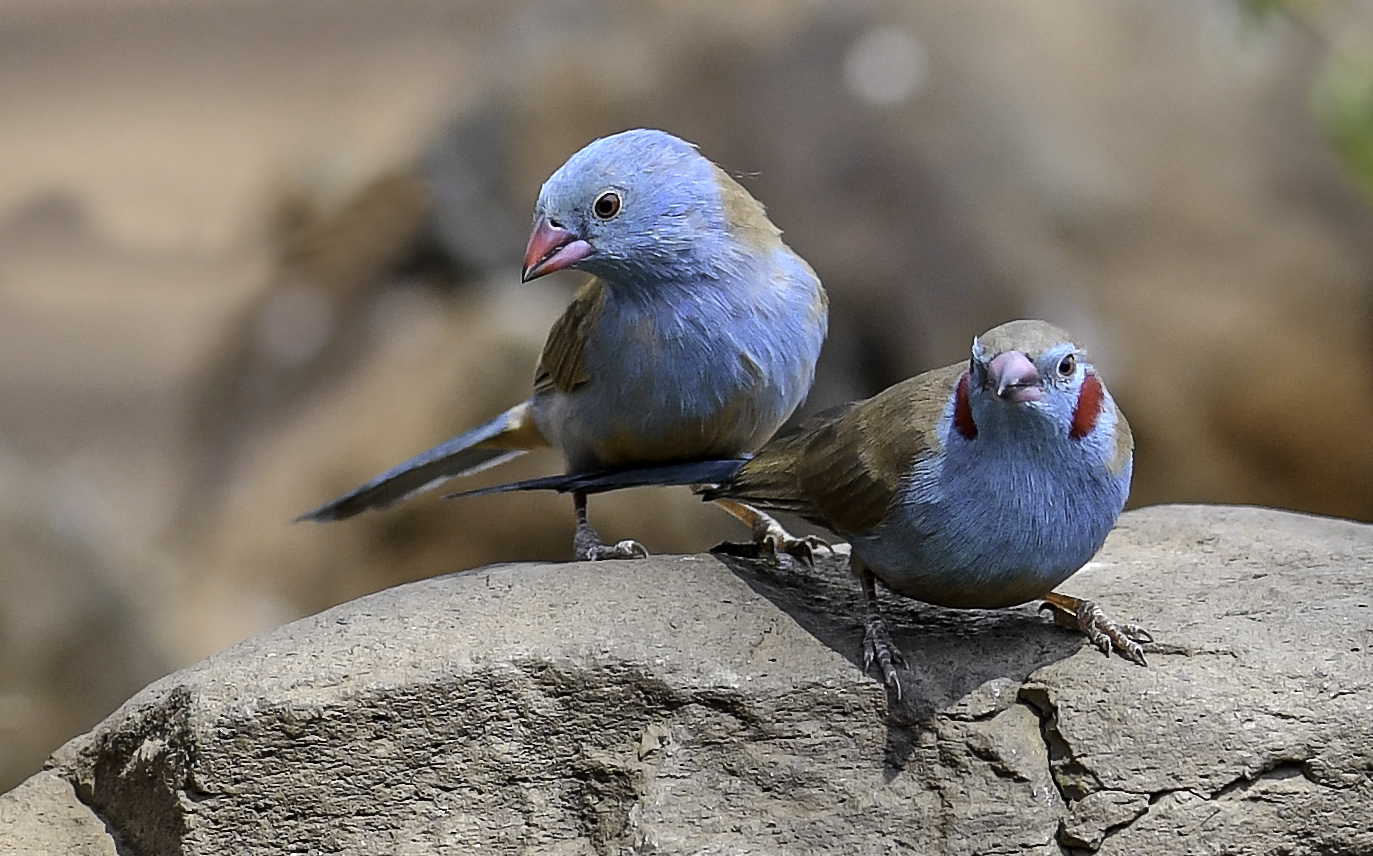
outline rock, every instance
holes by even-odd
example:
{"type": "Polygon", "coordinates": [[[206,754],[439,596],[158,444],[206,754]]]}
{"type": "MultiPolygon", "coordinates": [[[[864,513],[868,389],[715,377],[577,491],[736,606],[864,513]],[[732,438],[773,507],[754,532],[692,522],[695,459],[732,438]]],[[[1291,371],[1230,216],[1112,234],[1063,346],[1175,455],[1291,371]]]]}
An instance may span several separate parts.
{"type": "Polygon", "coordinates": [[[95,814],[78,800],[70,781],[51,771],[43,771],[31,777],[14,789],[0,797],[0,842],[4,852],[16,856],[38,856],[42,854],[56,856],[114,856],[118,852],[113,839],[95,814]]]}
{"type": "MultiPolygon", "coordinates": [[[[58,750],[46,771],[0,800],[0,819],[41,797],[64,812],[72,792],[54,786],[64,779],[132,854],[321,852],[586,854],[655,853],[1366,853],[1373,849],[1373,611],[1365,574],[1373,558],[1373,526],[1260,509],[1170,506],[1127,512],[1100,556],[1064,587],[1154,631],[1147,669],[1099,653],[1029,608],[957,612],[889,598],[886,605],[911,668],[900,705],[859,668],[860,597],[837,561],[780,569],[712,556],[661,556],[638,562],[495,566],[401,586],[278,628],[152,684],[94,729],[58,750]]],[[[0,828],[0,851],[35,853],[33,829],[44,824],[57,845],[66,814],[0,828]]]]}

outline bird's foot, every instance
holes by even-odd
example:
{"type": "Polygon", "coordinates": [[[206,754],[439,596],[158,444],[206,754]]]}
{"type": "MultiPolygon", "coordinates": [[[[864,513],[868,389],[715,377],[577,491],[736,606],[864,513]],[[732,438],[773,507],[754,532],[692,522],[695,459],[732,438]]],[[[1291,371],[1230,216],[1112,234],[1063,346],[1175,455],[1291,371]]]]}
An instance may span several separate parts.
{"type": "Polygon", "coordinates": [[[863,642],[864,658],[864,672],[869,671],[875,662],[882,672],[884,682],[893,692],[897,700],[901,699],[902,691],[898,675],[898,668],[904,668],[906,664],[903,656],[891,637],[885,621],[880,613],[871,610],[864,616],[864,626],[865,630],[863,642]]]}
{"type": "Polygon", "coordinates": [[[594,530],[588,527],[579,527],[574,538],[574,549],[577,560],[584,561],[647,558],[650,554],[643,545],[633,540],[623,540],[613,545],[608,545],[603,542],[594,530]]]}
{"type": "Polygon", "coordinates": [[[775,519],[766,513],[744,503],[726,499],[716,499],[715,503],[750,527],[752,534],[752,542],[745,544],[725,542],[711,551],[748,558],[776,561],[781,553],[785,553],[810,566],[814,566],[814,552],[821,548],[833,552],[832,545],[820,538],[812,535],[799,538],[792,535],[775,519]]]}
{"type": "Polygon", "coordinates": [[[1125,658],[1141,666],[1147,666],[1143,644],[1153,642],[1153,636],[1142,626],[1132,623],[1120,623],[1108,617],[1094,602],[1050,592],[1041,608],[1052,611],[1056,624],[1082,632],[1093,645],[1108,657],[1113,649],[1120,652],[1125,658]]]}
{"type": "Polygon", "coordinates": [[[592,544],[580,544],[575,547],[578,560],[587,561],[648,558],[649,553],[643,545],[636,541],[627,539],[613,545],[609,545],[599,542],[592,544]]]}
{"type": "Polygon", "coordinates": [[[876,592],[876,578],[862,561],[855,555],[850,558],[851,570],[860,581],[865,601],[863,652],[864,656],[864,673],[868,672],[876,662],[882,671],[884,684],[891,690],[897,700],[901,701],[902,691],[897,669],[907,667],[904,658],[893,640],[881,611],[876,592]]]}
{"type": "Polygon", "coordinates": [[[752,525],[754,543],[757,547],[760,556],[776,560],[780,553],[786,553],[810,566],[814,565],[815,550],[824,549],[833,553],[833,548],[830,543],[814,535],[798,538],[789,533],[775,518],[758,511],[758,516],[752,525]]]}

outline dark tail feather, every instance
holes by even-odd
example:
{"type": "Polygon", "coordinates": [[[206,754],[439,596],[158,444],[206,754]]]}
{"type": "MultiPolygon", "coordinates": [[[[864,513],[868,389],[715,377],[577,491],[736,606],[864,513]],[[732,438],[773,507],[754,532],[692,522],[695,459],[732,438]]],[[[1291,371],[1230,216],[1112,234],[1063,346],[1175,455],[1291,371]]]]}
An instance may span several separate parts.
{"type": "Polygon", "coordinates": [[[746,463],[748,459],[725,459],[639,467],[568,474],[532,479],[455,493],[443,497],[450,499],[518,491],[551,490],[563,493],[578,492],[590,494],[634,487],[706,484],[716,484],[727,481],[746,463]]]}
{"type": "MultiPolygon", "coordinates": [[[[399,465],[345,494],[299,517],[295,521],[329,522],[348,518],[368,509],[398,502],[457,476],[469,475],[505,462],[523,453],[526,448],[482,448],[481,444],[503,435],[541,441],[525,403],[512,408],[486,424],[437,446],[399,465]]],[[[543,442],[530,442],[527,449],[543,442]]]]}

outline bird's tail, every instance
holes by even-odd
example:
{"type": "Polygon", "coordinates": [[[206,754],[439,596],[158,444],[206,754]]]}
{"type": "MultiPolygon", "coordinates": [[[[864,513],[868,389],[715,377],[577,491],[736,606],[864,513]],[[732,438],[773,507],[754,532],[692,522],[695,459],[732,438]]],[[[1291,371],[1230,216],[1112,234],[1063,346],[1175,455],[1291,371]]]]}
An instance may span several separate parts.
{"type": "Polygon", "coordinates": [[[478,496],[516,491],[553,490],[562,493],[575,492],[589,494],[634,487],[679,485],[718,484],[728,480],[747,462],[748,458],[738,458],[635,467],[559,475],[492,486],[446,495],[445,499],[478,496]]]}
{"type": "Polygon", "coordinates": [[[451,478],[473,474],[513,459],[527,450],[548,444],[532,418],[530,403],[527,401],[508,410],[489,422],[437,446],[399,465],[345,494],[299,517],[297,521],[329,522],[348,518],[365,510],[395,503],[433,487],[451,478]]]}

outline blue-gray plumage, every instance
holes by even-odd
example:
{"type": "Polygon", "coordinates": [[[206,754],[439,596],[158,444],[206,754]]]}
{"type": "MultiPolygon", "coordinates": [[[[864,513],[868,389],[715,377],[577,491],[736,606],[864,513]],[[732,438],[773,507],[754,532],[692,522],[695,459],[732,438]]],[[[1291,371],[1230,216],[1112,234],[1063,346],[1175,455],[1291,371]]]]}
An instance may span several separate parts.
{"type": "MultiPolygon", "coordinates": [[[[534,396],[481,427],[425,453],[303,516],[316,521],[337,520],[408,496],[444,480],[495,465],[538,445],[553,445],[565,455],[569,472],[740,455],[759,447],[793,413],[808,393],[827,326],[827,298],[813,270],[786,245],[756,199],[689,144],[663,131],[632,130],[598,140],[578,152],[550,177],[539,194],[523,274],[526,280],[568,267],[594,275],[551,329],[535,375],[534,396]]],[[[577,554],[585,559],[643,554],[633,541],[606,548],[585,521],[585,495],[574,493],[578,515],[577,554]]]]}
{"type": "Polygon", "coordinates": [[[795,513],[831,529],[852,543],[852,565],[869,599],[865,649],[882,667],[886,680],[899,690],[893,661],[899,658],[877,608],[874,577],[895,592],[930,603],[959,608],[997,608],[1043,597],[1058,619],[1080,629],[1108,654],[1112,647],[1142,665],[1148,634],[1135,625],[1117,625],[1090,602],[1052,592],[1097,553],[1126,503],[1131,476],[1133,443],[1128,423],[1085,355],[1064,331],[1041,321],[1014,321],[995,328],[974,340],[971,361],[920,374],[869,399],[821,413],[764,445],[752,459],[698,461],[650,470],[636,469],[537,480],[504,489],[570,489],[588,493],[632,485],[714,482],[703,493],[707,499],[741,501],[759,509],[795,513]]]}
{"type": "Polygon", "coordinates": [[[853,568],[868,596],[866,651],[880,664],[888,683],[899,690],[893,661],[900,658],[877,609],[874,577],[899,594],[953,608],[996,608],[1043,597],[1059,619],[1080,629],[1107,654],[1114,647],[1134,662],[1145,663],[1141,642],[1150,638],[1140,627],[1113,623],[1094,604],[1051,591],[1088,562],[1100,548],[1126,503],[1131,478],[1133,442],[1128,423],[1083,352],[1065,331],[1041,321],[1013,321],[991,330],[974,340],[971,361],[918,375],[871,398],[802,425],[796,433],[773,440],[726,483],[705,493],[707,498],[731,498],[767,510],[789,510],[821,523],[851,541],[853,568]]]}
{"type": "Polygon", "coordinates": [[[1017,343],[1026,350],[987,351],[992,334],[980,338],[969,369],[937,375],[944,407],[924,411],[937,419],[927,436],[928,446],[917,452],[881,523],[865,531],[844,532],[868,566],[893,590],[944,606],[986,608],[1016,605],[1043,595],[1088,562],[1100,548],[1127,500],[1132,469],[1129,426],[1078,348],[1059,330],[1050,334],[1056,341],[1035,350],[1018,332],[1004,344],[1017,343]],[[990,380],[1010,370],[1019,370],[1030,385],[998,394],[990,388],[990,380]],[[1074,418],[1082,404],[1093,409],[1094,429],[1073,437],[1074,418]]]}

